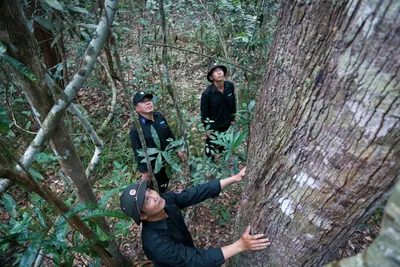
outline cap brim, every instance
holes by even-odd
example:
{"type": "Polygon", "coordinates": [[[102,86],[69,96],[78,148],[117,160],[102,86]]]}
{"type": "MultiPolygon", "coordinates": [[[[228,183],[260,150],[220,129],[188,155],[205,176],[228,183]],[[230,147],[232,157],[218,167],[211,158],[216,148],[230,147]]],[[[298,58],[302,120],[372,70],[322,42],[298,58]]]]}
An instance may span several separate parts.
{"type": "MultiPolygon", "coordinates": [[[[147,189],[148,181],[146,180],[139,184],[138,191],[137,202],[137,209],[138,207],[140,214],[141,212],[144,201],[145,195],[147,189]]],[[[140,223],[140,216],[138,213],[137,219],[134,218],[135,221],[138,226],[140,223]]]]}

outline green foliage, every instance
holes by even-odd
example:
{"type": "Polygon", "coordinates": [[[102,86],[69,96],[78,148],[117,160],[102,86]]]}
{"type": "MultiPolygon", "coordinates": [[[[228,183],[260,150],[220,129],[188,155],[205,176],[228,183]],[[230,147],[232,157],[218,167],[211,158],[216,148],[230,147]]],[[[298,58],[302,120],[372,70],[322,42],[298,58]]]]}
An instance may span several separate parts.
{"type": "Polygon", "coordinates": [[[28,68],[23,64],[17,60],[5,54],[7,47],[4,43],[0,42],[0,58],[4,59],[5,61],[6,62],[16,69],[19,72],[25,76],[32,81],[37,82],[38,80],[34,73],[28,68]]]}

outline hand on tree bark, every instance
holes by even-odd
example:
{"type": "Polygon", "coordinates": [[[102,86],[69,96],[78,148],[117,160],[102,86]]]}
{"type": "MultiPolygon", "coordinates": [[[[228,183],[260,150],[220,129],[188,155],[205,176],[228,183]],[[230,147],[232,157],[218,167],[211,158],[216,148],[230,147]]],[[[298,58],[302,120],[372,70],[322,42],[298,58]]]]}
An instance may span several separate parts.
{"type": "Polygon", "coordinates": [[[243,250],[261,250],[267,248],[270,243],[268,238],[263,238],[265,234],[262,234],[250,235],[250,232],[251,226],[249,225],[241,237],[239,241],[239,243],[243,250]]]}
{"type": "Polygon", "coordinates": [[[237,183],[241,182],[246,173],[245,173],[247,165],[246,167],[245,165],[245,167],[241,169],[239,173],[238,173],[234,176],[236,181],[237,182],[239,182],[237,183]]]}

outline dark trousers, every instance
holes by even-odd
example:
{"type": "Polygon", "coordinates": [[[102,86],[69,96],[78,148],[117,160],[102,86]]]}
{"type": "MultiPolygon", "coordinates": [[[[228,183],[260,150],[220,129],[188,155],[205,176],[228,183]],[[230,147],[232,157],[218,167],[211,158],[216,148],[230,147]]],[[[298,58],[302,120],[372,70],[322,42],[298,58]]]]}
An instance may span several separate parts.
{"type": "MultiPolygon", "coordinates": [[[[207,157],[212,157],[213,162],[214,160],[214,156],[213,154],[217,153],[221,153],[224,149],[224,147],[223,146],[212,143],[213,140],[217,140],[214,138],[212,140],[211,136],[209,137],[207,137],[205,144],[205,153],[207,157]]],[[[213,130],[214,132],[219,133],[225,132],[229,129],[230,125],[231,124],[227,124],[227,125],[213,130]]],[[[213,133],[212,135],[215,137],[215,136],[213,133]]]]}

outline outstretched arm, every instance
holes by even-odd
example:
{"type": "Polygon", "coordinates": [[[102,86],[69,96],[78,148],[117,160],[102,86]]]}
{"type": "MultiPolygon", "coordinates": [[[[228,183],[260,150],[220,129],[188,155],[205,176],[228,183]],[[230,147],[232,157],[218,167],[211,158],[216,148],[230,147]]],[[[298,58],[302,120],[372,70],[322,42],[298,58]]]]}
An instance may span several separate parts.
{"type": "Polygon", "coordinates": [[[240,170],[240,172],[235,175],[228,178],[227,178],[220,180],[221,186],[221,190],[222,190],[232,184],[241,182],[243,178],[245,175],[246,167],[244,167],[244,168],[240,170]]]}
{"type": "Polygon", "coordinates": [[[239,240],[231,244],[221,248],[225,261],[235,255],[248,250],[261,250],[267,248],[267,246],[271,244],[270,243],[268,238],[263,238],[264,234],[250,235],[250,225],[249,225],[244,233],[239,240]]]}

